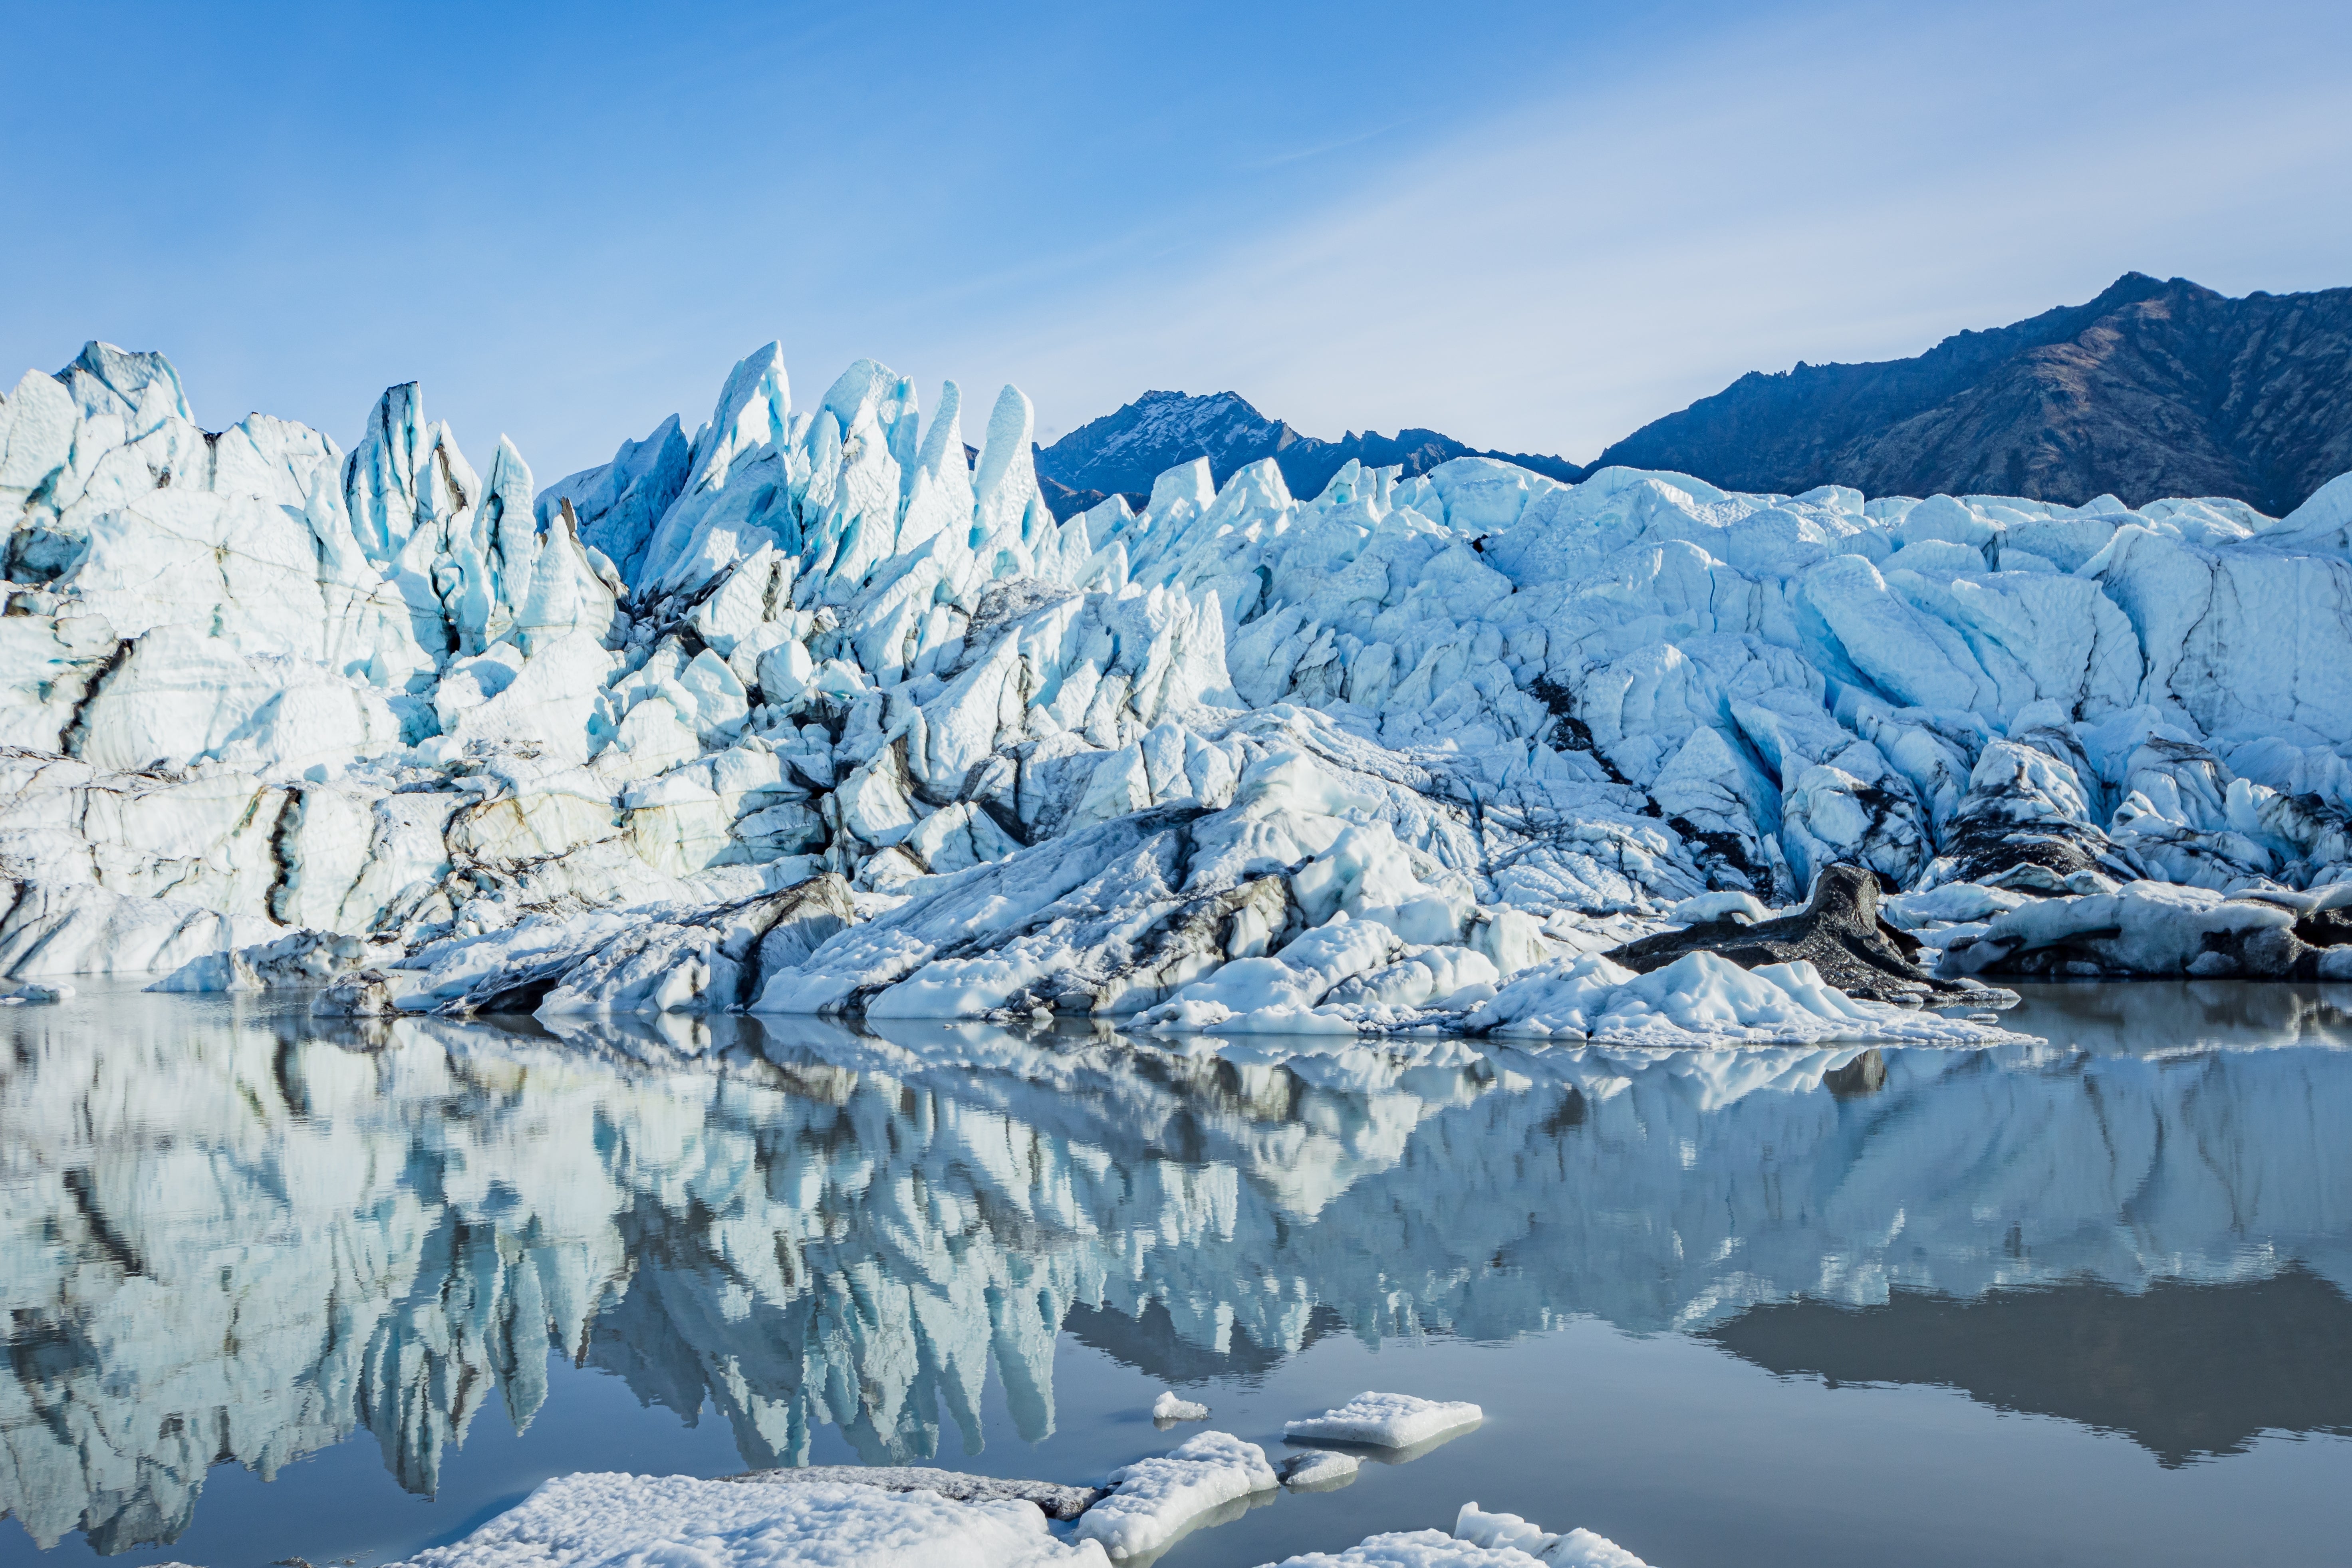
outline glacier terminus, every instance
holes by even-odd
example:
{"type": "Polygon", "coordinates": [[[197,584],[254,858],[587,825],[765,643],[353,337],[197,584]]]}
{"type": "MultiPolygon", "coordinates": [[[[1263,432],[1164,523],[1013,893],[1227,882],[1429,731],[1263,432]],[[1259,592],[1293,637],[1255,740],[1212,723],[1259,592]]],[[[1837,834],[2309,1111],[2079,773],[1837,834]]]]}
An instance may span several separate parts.
{"type": "Polygon", "coordinates": [[[799,405],[773,343],[739,363],[694,434],[675,419],[544,490],[504,438],[478,468],[410,384],[385,392],[356,447],[258,413],[217,434],[198,427],[170,362],[93,342],[59,374],[27,373],[0,404],[6,613],[0,620],[0,970],[14,984],[134,973],[182,992],[320,986],[319,1007],[341,1015],[762,1015],[1102,1025],[1203,1037],[1490,1036],[1675,1046],[1996,1039],[2004,976],[2352,977],[2352,475],[2275,520],[2228,499],[2064,506],[1997,496],[1737,495],[1679,474],[1608,468],[1571,485],[1492,458],[1458,458],[1414,478],[1348,461],[1318,496],[1294,496],[1270,459],[1213,484],[1205,458],[1160,474],[1139,513],[1121,496],[1057,522],[1034,471],[1032,405],[1005,387],[968,458],[961,392],[950,382],[927,416],[909,381],[865,360],[799,405]],[[1733,962],[1741,931],[1803,908],[1833,866],[1860,876],[1859,929],[1883,937],[1883,975],[1861,988],[1805,961],[1733,962]],[[1677,928],[1704,938],[1646,973],[1610,954],[1677,928]]]}

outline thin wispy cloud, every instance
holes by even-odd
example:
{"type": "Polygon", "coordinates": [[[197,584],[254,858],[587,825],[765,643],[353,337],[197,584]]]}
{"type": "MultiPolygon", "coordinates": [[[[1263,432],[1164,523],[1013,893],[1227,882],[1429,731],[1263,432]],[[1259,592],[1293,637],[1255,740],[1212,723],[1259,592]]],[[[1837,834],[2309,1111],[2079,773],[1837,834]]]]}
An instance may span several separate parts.
{"type": "Polygon", "coordinates": [[[1081,405],[1102,407],[1149,380],[1203,391],[1234,385],[1307,430],[1428,424],[1480,443],[1589,458],[1609,440],[1754,368],[1914,353],[1944,334],[2085,299],[2126,269],[2184,273],[2233,291],[2333,284],[2352,235],[2352,206],[2310,199],[2347,184],[2352,147],[2335,79],[2311,63],[2203,84],[2194,68],[2215,46],[2191,36],[2106,53],[2103,78],[2083,82],[2064,53],[2022,64],[2012,51],[2024,13],[1888,32],[1752,28],[1643,78],[1577,92],[1475,129],[1266,234],[1236,237],[1207,268],[1118,286],[1037,320],[1021,369],[1031,384],[1078,387],[1081,405]],[[1926,58],[1946,68],[1925,76],[1906,65],[1926,58]]]}
{"type": "Polygon", "coordinates": [[[1311,146],[1281,152],[1245,161],[1241,167],[1256,170],[1271,169],[1299,163],[1363,144],[1414,123],[1418,117],[1405,117],[1347,136],[1328,141],[1311,146]]]}

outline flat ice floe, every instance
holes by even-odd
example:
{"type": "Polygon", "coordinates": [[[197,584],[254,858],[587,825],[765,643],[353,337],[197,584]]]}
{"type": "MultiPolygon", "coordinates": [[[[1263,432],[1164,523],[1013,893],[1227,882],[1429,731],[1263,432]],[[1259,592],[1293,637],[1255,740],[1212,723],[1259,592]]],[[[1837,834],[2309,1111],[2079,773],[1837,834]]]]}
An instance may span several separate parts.
{"type": "Polygon", "coordinates": [[[1389,1448],[1407,1448],[1484,1420],[1484,1411],[1475,1403],[1433,1401],[1411,1395],[1368,1391],[1318,1416],[1292,1420],[1285,1424],[1285,1436],[1292,1439],[1353,1443],[1389,1448]]]}
{"type": "Polygon", "coordinates": [[[1261,1447],[1223,1432],[1208,1432],[1195,1436],[1169,1453],[1136,1461],[1110,1474],[1113,1491],[1079,1519],[1074,1535],[1081,1542],[1098,1543],[1117,1559],[1156,1551],[1181,1534],[1189,1523],[1212,1510],[1276,1487],[1279,1479],[1261,1447]]]}
{"type": "Polygon", "coordinates": [[[1121,499],[1056,520],[1031,468],[1031,405],[1005,388],[967,462],[962,394],[950,383],[927,420],[910,383],[868,360],[797,404],[774,344],[740,362],[693,436],[677,420],[543,490],[508,442],[477,470],[413,384],[387,390],[353,449],[266,415],[203,432],[167,359],[93,343],[57,375],[28,373],[0,402],[0,977],[142,972],[205,991],[332,984],[361,1012],[1072,1018],[1232,1040],[1476,1031],[1679,1044],[1999,1038],[1975,1023],[1855,1004],[1852,977],[1753,963],[1623,981],[1589,962],[1676,926],[1718,937],[1801,903],[1834,866],[1887,888],[1890,942],[1945,983],[2018,973],[2336,977],[2352,932],[2324,903],[2352,872],[2352,475],[2277,520],[2231,500],[2092,500],[1736,494],[1675,473],[1608,469],[1573,486],[1484,458],[1412,475],[1349,464],[1316,497],[1293,496],[1270,461],[1213,484],[1204,460],[1160,475],[1140,512],[1121,499]]]}
{"type": "Polygon", "coordinates": [[[1582,1528],[1556,1535],[1509,1513],[1486,1513],[1474,1502],[1464,1504],[1451,1534],[1435,1530],[1377,1534],[1340,1552],[1301,1553],[1264,1568],[1648,1568],[1643,1560],[1606,1538],[1582,1528]]]}
{"type": "Polygon", "coordinates": [[[1105,1494],[1104,1489],[978,1475],[920,1466],[835,1466],[782,1467],[722,1478],[730,1483],[749,1485],[814,1485],[852,1484],[898,1492],[924,1492],[961,1502],[1022,1500],[1034,1504],[1051,1519],[1074,1520],[1105,1494]]]}
{"type": "Polygon", "coordinates": [[[1088,1540],[1067,1544],[1050,1534],[1044,1513],[1026,1500],[957,1502],[927,1491],[898,1492],[845,1483],[770,1486],[607,1473],[580,1473],[549,1479],[524,1501],[457,1543],[419,1552],[408,1568],[613,1568],[652,1563],[691,1563],[698,1568],[753,1568],[837,1564],[848,1568],[931,1568],[950,1563],[982,1568],[1108,1568],[1102,1548],[1088,1540]]]}
{"type": "Polygon", "coordinates": [[[1353,1454],[1329,1450],[1311,1450],[1288,1458],[1281,1468],[1283,1485],[1293,1489],[1317,1490],[1332,1489],[1352,1480],[1360,1469],[1360,1460],[1353,1454]]]}

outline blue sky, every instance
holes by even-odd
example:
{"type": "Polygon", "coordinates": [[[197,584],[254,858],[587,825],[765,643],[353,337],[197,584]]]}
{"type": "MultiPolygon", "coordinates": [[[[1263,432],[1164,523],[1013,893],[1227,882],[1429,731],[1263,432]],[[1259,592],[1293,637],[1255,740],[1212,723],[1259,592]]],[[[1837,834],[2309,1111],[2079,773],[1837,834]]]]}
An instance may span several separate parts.
{"type": "Polygon", "coordinates": [[[1151,387],[1236,391],[1314,435],[1422,424],[1479,444],[1589,458],[1609,441],[1753,368],[1914,353],[1946,333],[2087,299],[2126,269],[2185,275],[2233,294],[2352,285],[2352,6],[2309,4],[1285,5],[21,5],[0,22],[0,372],[58,367],[89,336],[172,354],[210,426],[259,407],[352,439],[383,385],[412,378],[478,460],[509,432],[546,483],[677,411],[698,423],[736,357],[779,338],[807,400],[861,353],[918,377],[927,405],[949,375],[981,406],[1008,379],[1032,394],[1045,439],[1151,387]]]}

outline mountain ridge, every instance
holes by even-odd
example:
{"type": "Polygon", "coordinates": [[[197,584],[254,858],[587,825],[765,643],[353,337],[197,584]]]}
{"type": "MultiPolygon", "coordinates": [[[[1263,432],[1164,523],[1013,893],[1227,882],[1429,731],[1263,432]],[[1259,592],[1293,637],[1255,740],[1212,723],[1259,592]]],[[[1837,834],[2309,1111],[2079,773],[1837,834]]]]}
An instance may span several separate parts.
{"type": "Polygon", "coordinates": [[[1122,492],[1138,509],[1160,472],[1205,456],[1219,484],[1245,463],[1273,458],[1294,495],[1314,496],[1349,458],[1416,475],[1460,456],[1497,458],[1570,483],[1609,466],[1685,472],[1729,490],[1794,495],[1833,482],[1875,495],[2010,494],[2077,506],[2108,493],[2135,507],[2166,495],[2228,497],[2284,516],[2352,462],[2352,288],[2231,298],[2189,280],[2128,271],[2084,303],[2058,306],[2003,326],[1962,331],[1906,359],[1816,364],[1743,374],[1719,392],[1641,426],[1583,466],[1561,458],[1481,449],[1426,427],[1348,433],[1337,442],[1307,436],[1230,391],[1205,395],[1155,389],[1036,449],[1035,468],[1050,507],[1064,519],[1122,492]]]}
{"type": "Polygon", "coordinates": [[[1957,333],[1911,359],[1798,366],[1782,373],[1749,372],[1721,392],[1648,424],[1606,449],[1593,465],[1673,468],[1730,489],[1793,494],[1832,482],[1874,494],[2009,493],[2078,506],[2105,492],[2137,506],[2162,494],[2231,497],[2283,516],[2352,461],[2352,289],[2233,299],[2187,279],[2129,272],[2084,305],[2060,307],[2001,328],[1957,333]]]}
{"type": "Polygon", "coordinates": [[[1213,478],[1219,485],[1247,463],[1272,457],[1293,494],[1312,498],[1352,458],[1370,467],[1398,466],[1408,478],[1459,457],[1494,457],[1571,483],[1586,476],[1587,468],[1555,456],[1484,451],[1433,430],[1408,426],[1392,437],[1350,430],[1338,442],[1307,436],[1282,420],[1266,416],[1232,390],[1208,395],[1150,389],[1112,413],[1087,422],[1034,454],[1041,486],[1057,516],[1066,518],[1120,492],[1138,509],[1159,474],[1200,457],[1209,458],[1213,478]]]}

